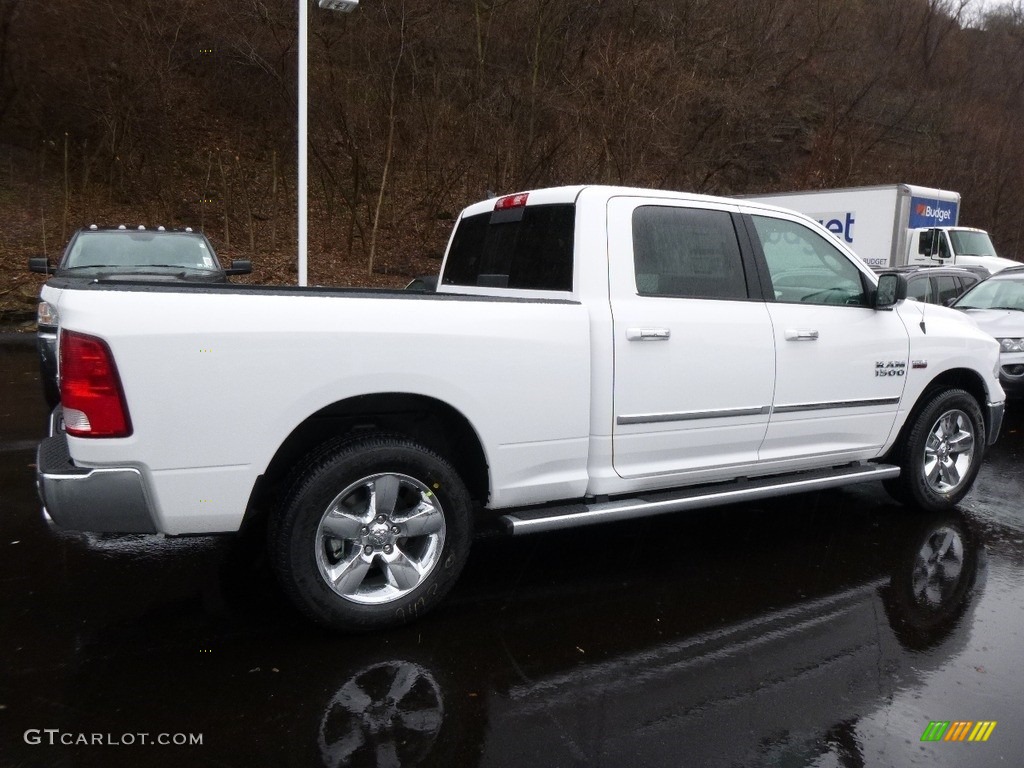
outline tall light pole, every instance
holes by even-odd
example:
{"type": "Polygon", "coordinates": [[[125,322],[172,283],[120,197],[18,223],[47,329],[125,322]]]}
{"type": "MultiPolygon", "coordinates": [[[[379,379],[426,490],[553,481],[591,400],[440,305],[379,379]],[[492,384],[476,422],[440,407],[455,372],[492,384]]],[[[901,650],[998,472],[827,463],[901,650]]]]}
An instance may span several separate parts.
{"type": "MultiPolygon", "coordinates": [[[[305,287],[308,283],[308,33],[308,0],[299,0],[298,39],[298,186],[298,285],[305,287]]],[[[359,0],[318,0],[319,7],[323,9],[344,12],[350,12],[357,8],[359,0]]]]}

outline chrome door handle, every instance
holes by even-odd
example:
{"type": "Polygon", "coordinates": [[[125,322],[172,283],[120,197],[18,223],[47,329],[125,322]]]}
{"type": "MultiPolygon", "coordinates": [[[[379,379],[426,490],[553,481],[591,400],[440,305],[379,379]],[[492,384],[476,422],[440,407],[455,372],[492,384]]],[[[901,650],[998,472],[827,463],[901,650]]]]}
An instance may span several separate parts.
{"type": "Polygon", "coordinates": [[[788,341],[816,341],[819,337],[819,332],[816,330],[799,330],[787,329],[785,332],[785,339],[788,341]]]}
{"type": "Polygon", "coordinates": [[[671,334],[670,329],[664,328],[627,328],[626,333],[627,340],[632,341],[662,341],[669,340],[671,334]]]}

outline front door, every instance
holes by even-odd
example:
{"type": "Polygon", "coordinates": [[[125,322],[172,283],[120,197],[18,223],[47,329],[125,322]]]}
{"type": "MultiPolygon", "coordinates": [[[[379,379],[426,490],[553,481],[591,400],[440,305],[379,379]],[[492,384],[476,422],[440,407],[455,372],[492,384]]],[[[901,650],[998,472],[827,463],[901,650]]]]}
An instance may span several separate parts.
{"type": "Polygon", "coordinates": [[[899,315],[893,311],[876,311],[870,307],[871,284],[854,260],[825,236],[796,219],[778,215],[752,215],[752,237],[762,250],[776,301],[767,304],[774,332],[777,367],[772,415],[759,457],[764,462],[775,462],[809,456],[832,456],[838,461],[873,457],[889,438],[903,393],[909,361],[909,335],[899,315]]]}

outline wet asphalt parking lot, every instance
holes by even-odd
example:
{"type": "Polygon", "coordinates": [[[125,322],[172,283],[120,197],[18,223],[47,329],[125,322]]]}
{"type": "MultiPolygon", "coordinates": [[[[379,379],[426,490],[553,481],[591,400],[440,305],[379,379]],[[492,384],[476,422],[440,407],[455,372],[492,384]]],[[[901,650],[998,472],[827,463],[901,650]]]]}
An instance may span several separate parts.
{"type": "Polygon", "coordinates": [[[975,488],[954,515],[922,515],[896,505],[875,485],[558,533],[478,540],[459,584],[438,611],[405,628],[366,636],[334,636],[310,626],[287,605],[255,542],[220,538],[109,537],[56,532],[43,521],[34,487],[34,448],[47,422],[33,348],[0,336],[0,766],[532,766],[1019,766],[1024,758],[1024,407],[1011,407],[1001,440],[987,458],[975,488]],[[921,740],[929,732],[965,738],[921,740]]]}

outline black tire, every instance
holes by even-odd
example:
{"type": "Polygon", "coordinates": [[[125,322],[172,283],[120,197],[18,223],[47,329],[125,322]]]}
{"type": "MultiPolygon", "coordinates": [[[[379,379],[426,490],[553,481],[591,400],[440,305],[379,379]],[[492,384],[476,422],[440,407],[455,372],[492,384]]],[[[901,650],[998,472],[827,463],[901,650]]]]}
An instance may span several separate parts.
{"type": "Polygon", "coordinates": [[[934,392],[924,405],[912,415],[892,456],[901,469],[900,477],[884,482],[887,491],[898,501],[930,512],[939,512],[951,509],[968,493],[979,471],[986,447],[985,423],[980,407],[972,395],[962,389],[949,389],[934,392]]]}
{"type": "Polygon", "coordinates": [[[296,478],[271,523],[271,560],[287,595],[300,610],[316,623],[341,631],[365,631],[403,624],[425,614],[446,596],[464,566],[472,537],[471,500],[455,469],[439,455],[417,443],[399,436],[379,435],[342,442],[334,450],[314,452],[315,460],[296,478]]]}

